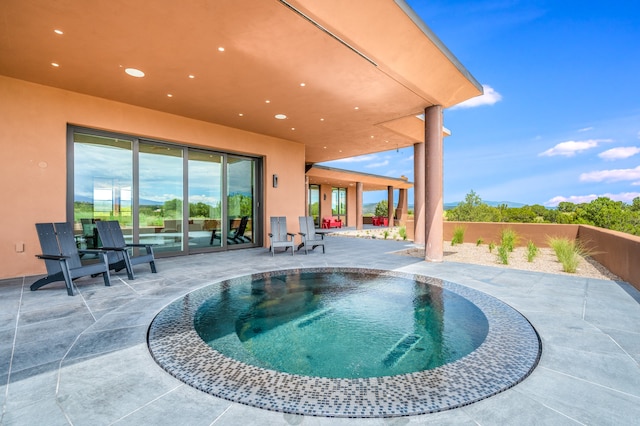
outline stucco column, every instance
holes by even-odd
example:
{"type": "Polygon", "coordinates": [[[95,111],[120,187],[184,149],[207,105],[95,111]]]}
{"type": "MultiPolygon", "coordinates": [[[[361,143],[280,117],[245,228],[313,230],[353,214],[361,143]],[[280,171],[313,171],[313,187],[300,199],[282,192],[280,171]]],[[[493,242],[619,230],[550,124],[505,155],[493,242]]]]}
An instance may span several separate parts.
{"type": "Polygon", "coordinates": [[[441,105],[435,105],[425,109],[425,154],[426,159],[425,166],[426,171],[425,218],[426,233],[425,250],[425,261],[438,262],[443,261],[443,135],[443,114],[441,105]]]}
{"type": "Polygon", "coordinates": [[[363,228],[363,182],[356,182],[356,230],[362,230],[363,228]]]}
{"type": "Polygon", "coordinates": [[[425,158],[425,143],[416,143],[414,146],[414,243],[419,244],[425,244],[425,158]]]}
{"type": "Polygon", "coordinates": [[[396,213],[397,219],[401,225],[405,224],[408,208],[407,193],[407,189],[400,188],[399,191],[399,197],[398,202],[396,208],[396,213]]]}
{"type": "Polygon", "coordinates": [[[395,211],[394,204],[394,190],[393,186],[388,186],[388,212],[387,216],[389,221],[389,226],[394,226],[394,215],[395,211]]]}

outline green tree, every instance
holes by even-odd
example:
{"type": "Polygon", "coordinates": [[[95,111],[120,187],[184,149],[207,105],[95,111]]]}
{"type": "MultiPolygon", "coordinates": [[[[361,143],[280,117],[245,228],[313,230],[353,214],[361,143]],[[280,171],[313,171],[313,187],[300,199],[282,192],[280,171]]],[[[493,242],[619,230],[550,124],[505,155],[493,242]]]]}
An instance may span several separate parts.
{"type": "Polygon", "coordinates": [[[478,222],[497,221],[501,221],[501,214],[500,210],[492,207],[483,202],[479,196],[472,189],[465,197],[465,201],[461,202],[454,208],[447,212],[447,216],[449,220],[458,221],[467,221],[478,222]]]}
{"type": "Polygon", "coordinates": [[[388,201],[386,200],[382,200],[376,204],[374,214],[379,217],[387,217],[388,215],[388,201]]]}

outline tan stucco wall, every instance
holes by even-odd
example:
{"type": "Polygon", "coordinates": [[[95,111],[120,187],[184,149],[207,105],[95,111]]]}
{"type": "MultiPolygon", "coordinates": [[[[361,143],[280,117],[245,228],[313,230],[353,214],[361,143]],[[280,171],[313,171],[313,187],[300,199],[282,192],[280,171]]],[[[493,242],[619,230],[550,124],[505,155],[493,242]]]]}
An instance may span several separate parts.
{"type": "Polygon", "coordinates": [[[0,278],[5,278],[45,273],[44,263],[34,257],[40,250],[34,224],[38,222],[66,221],[66,151],[67,123],[93,128],[233,152],[264,157],[264,228],[266,236],[269,216],[287,216],[290,232],[298,232],[298,216],[305,214],[304,164],[305,158],[305,146],[297,143],[133,106],[0,76],[0,138],[3,154],[0,164],[0,192],[4,208],[1,216],[2,230],[0,237],[0,278]],[[278,189],[271,186],[271,177],[274,173],[279,175],[278,189]],[[23,245],[25,251],[16,253],[16,245],[23,245]]]}
{"type": "Polygon", "coordinates": [[[640,237],[616,231],[609,230],[587,225],[580,225],[578,236],[579,240],[588,248],[593,258],[622,279],[632,284],[640,291],[640,237]]]}
{"type": "Polygon", "coordinates": [[[444,241],[450,241],[452,237],[454,229],[459,226],[465,227],[464,242],[475,243],[478,239],[482,238],[485,244],[492,242],[499,244],[501,231],[508,228],[513,229],[519,237],[517,245],[522,246],[526,246],[530,240],[538,247],[548,247],[548,237],[567,238],[574,241],[578,235],[579,225],[565,224],[555,224],[484,222],[460,222],[444,221],[444,241]]]}

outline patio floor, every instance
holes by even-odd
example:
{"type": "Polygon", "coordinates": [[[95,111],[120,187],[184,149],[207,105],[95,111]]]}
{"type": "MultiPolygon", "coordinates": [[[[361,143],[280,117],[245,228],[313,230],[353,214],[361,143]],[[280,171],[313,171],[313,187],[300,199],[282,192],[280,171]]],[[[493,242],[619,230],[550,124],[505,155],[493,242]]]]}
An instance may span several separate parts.
{"type": "Polygon", "coordinates": [[[33,293],[28,289],[34,278],[0,280],[0,400],[2,425],[174,425],[326,425],[389,425],[422,424],[454,425],[541,424],[565,425],[586,424],[634,425],[640,417],[640,293],[626,283],[447,262],[431,264],[412,257],[389,254],[411,245],[397,241],[328,237],[326,255],[318,250],[308,255],[278,253],[273,258],[265,248],[158,259],[158,274],[151,274],[146,264],[136,267],[136,281],[127,281],[125,271],[112,275],[112,287],[104,287],[101,277],[78,280],[78,296],[68,297],[62,283],[47,286],[33,293]],[[191,388],[171,376],[154,362],[146,346],[146,331],[155,314],[176,298],[215,281],[269,270],[319,266],[336,266],[386,269],[432,276],[462,284],[497,297],[525,315],[540,334],[543,346],[540,364],[526,380],[507,391],[468,406],[439,413],[386,419],[342,419],[300,416],[262,410],[217,398],[191,388]]]}

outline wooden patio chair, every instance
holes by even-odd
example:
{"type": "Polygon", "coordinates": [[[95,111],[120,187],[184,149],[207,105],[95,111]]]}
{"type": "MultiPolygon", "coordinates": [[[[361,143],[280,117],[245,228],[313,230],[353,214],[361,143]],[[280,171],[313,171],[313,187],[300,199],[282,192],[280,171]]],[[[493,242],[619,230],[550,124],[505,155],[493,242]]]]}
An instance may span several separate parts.
{"type": "Polygon", "coordinates": [[[308,254],[309,245],[313,251],[317,246],[322,246],[323,254],[325,253],[325,245],[324,234],[320,233],[316,233],[315,224],[313,218],[309,216],[300,216],[299,219],[300,230],[299,234],[300,234],[302,238],[302,242],[298,249],[299,250],[303,245],[305,250],[305,254],[308,254]]]}
{"type": "Polygon", "coordinates": [[[157,272],[152,244],[127,244],[118,221],[114,220],[112,221],[96,221],[96,226],[103,246],[101,248],[108,251],[108,258],[109,268],[113,269],[117,272],[123,269],[127,269],[128,278],[132,280],[135,279],[133,265],[149,263],[152,274],[157,272]],[[130,252],[131,248],[144,248],[147,253],[136,255],[130,252]]]}
{"type": "Polygon", "coordinates": [[[102,273],[105,285],[110,287],[110,279],[107,253],[103,250],[78,250],[76,243],[72,225],[68,223],[37,223],[36,227],[42,251],[37,257],[45,261],[47,276],[36,281],[30,286],[31,292],[53,282],[64,281],[66,286],[68,295],[73,297],[74,293],[73,280],[88,275],[95,276],[102,273]],[[97,263],[83,264],[80,258],[80,253],[84,254],[91,253],[97,255],[98,259],[97,263]]]}
{"type": "Polygon", "coordinates": [[[270,249],[272,256],[274,256],[275,248],[278,247],[284,247],[286,252],[287,248],[291,248],[293,256],[295,249],[295,242],[294,240],[295,234],[287,232],[286,217],[270,217],[270,228],[271,232],[268,234],[270,239],[270,249]]]}

